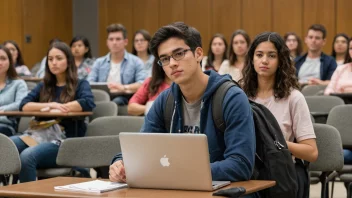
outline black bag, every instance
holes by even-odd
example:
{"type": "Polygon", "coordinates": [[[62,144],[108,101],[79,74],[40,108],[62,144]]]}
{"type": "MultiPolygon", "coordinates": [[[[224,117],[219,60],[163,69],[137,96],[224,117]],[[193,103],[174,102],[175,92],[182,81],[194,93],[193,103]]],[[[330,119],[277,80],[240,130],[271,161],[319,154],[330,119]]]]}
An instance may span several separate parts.
{"type": "MultiPolygon", "coordinates": [[[[252,109],[256,135],[256,151],[255,166],[252,179],[263,180],[272,180],[276,181],[276,186],[260,191],[260,196],[264,198],[268,197],[273,198],[296,198],[297,188],[297,180],[295,168],[290,151],[289,151],[279,125],[273,114],[264,106],[249,100],[252,109]]],[[[241,87],[234,81],[226,81],[221,85],[213,95],[212,102],[212,109],[213,119],[217,128],[218,128],[221,133],[225,133],[226,125],[224,121],[222,111],[222,103],[228,89],[234,86],[241,87]]],[[[165,125],[168,131],[170,130],[171,119],[174,106],[174,96],[169,91],[164,111],[164,119],[165,125]]]]}

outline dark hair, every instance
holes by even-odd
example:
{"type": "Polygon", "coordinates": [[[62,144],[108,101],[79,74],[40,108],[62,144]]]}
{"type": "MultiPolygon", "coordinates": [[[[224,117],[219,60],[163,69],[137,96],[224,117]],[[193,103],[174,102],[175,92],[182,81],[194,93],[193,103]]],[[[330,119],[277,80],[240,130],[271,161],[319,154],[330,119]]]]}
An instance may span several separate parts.
{"type": "Polygon", "coordinates": [[[352,41],[352,36],[348,41],[348,45],[347,50],[348,48],[345,59],[345,64],[348,63],[352,62],[352,58],[349,53],[350,44],[352,41]]]}
{"type": "Polygon", "coordinates": [[[127,37],[127,31],[125,27],[121,24],[110,24],[107,28],[107,30],[106,28],[108,35],[109,33],[118,32],[122,32],[123,34],[124,39],[128,38],[127,37]]]}
{"type": "MultiPolygon", "coordinates": [[[[149,47],[149,44],[151,40],[151,36],[150,36],[149,32],[143,29],[139,29],[141,30],[136,31],[133,38],[135,39],[135,38],[137,34],[141,34],[146,41],[148,41],[148,45],[147,52],[149,56],[151,53],[151,51],[149,47]]],[[[133,54],[137,56],[137,52],[133,43],[132,48],[132,54],[133,54]]]]}
{"type": "Polygon", "coordinates": [[[255,98],[257,96],[258,88],[258,81],[257,74],[254,67],[253,60],[255,51],[258,45],[263,42],[269,41],[273,43],[278,53],[278,68],[275,75],[275,80],[273,89],[274,91],[274,97],[277,99],[287,98],[290,95],[291,89],[299,89],[299,85],[295,74],[296,72],[295,67],[290,57],[290,52],[284,41],[280,35],[274,32],[265,32],[257,35],[249,49],[246,59],[244,68],[242,72],[244,77],[240,81],[243,87],[244,92],[251,98],[255,98]]]}
{"type": "Polygon", "coordinates": [[[50,46],[54,43],[58,42],[62,42],[62,40],[58,38],[54,38],[49,41],[49,46],[50,46]]]}
{"type": "MultiPolygon", "coordinates": [[[[332,45],[332,51],[331,56],[335,58],[336,60],[336,52],[334,46],[335,42],[338,37],[342,37],[346,40],[347,44],[347,49],[346,53],[348,54],[348,49],[349,51],[348,47],[349,45],[348,43],[349,39],[347,35],[343,33],[338,33],[340,34],[336,34],[333,40],[332,45]]],[[[346,63],[346,58],[347,58],[349,57],[345,55],[345,58],[344,63],[346,63]]]]}
{"type": "Polygon", "coordinates": [[[78,41],[82,41],[85,47],[89,49],[88,50],[84,55],[84,58],[92,58],[91,49],[89,41],[86,37],[82,36],[76,36],[71,40],[70,45],[71,48],[73,44],[78,41]]]}
{"type": "Polygon", "coordinates": [[[302,40],[301,39],[296,33],[292,32],[287,32],[284,36],[285,44],[288,39],[288,37],[292,35],[293,36],[296,38],[298,44],[296,50],[295,49],[296,56],[300,56],[302,54],[303,50],[302,40]]]}
{"type": "Polygon", "coordinates": [[[3,50],[6,54],[8,56],[9,62],[9,67],[7,71],[7,74],[6,74],[8,78],[13,79],[17,79],[18,77],[18,75],[13,64],[12,56],[8,48],[5,47],[5,45],[0,45],[0,50],[3,50]]]}
{"type": "Polygon", "coordinates": [[[154,58],[152,69],[152,74],[150,82],[148,88],[150,97],[156,95],[160,86],[164,81],[166,76],[165,73],[165,72],[162,67],[158,65],[157,61],[159,60],[155,59],[154,58]]]}
{"type": "Polygon", "coordinates": [[[201,35],[200,34],[198,30],[193,27],[191,27],[182,22],[176,22],[171,24],[164,26],[157,30],[157,31],[152,38],[150,44],[150,50],[157,60],[159,59],[158,52],[159,45],[170,38],[178,38],[184,40],[185,44],[189,46],[194,54],[194,50],[198,47],[202,47],[201,35]]]}
{"type": "Polygon", "coordinates": [[[55,75],[51,73],[48,64],[49,60],[49,56],[48,58],[49,53],[53,48],[57,49],[61,51],[65,54],[67,62],[67,68],[65,72],[66,74],[66,85],[63,89],[59,98],[59,102],[66,103],[74,100],[76,88],[78,83],[77,68],[75,65],[74,58],[71,51],[70,47],[66,44],[62,42],[54,42],[50,47],[47,53],[46,63],[45,70],[45,75],[43,81],[43,87],[40,93],[40,102],[51,102],[55,101],[56,96],[55,92],[57,81],[57,79],[55,75]]]}
{"type": "Polygon", "coordinates": [[[5,45],[9,43],[15,46],[16,50],[17,50],[18,54],[16,61],[16,63],[12,63],[15,65],[13,66],[18,66],[25,65],[24,62],[21,51],[18,45],[15,41],[11,40],[8,40],[4,42],[4,46],[5,45]]]}
{"type": "Polygon", "coordinates": [[[219,38],[223,41],[225,46],[225,49],[222,59],[223,62],[226,58],[227,60],[227,50],[228,46],[227,42],[225,38],[222,34],[217,33],[217,34],[214,35],[210,41],[209,46],[207,57],[207,60],[205,66],[208,70],[210,68],[214,69],[214,67],[213,63],[214,59],[215,59],[214,54],[211,49],[211,47],[212,43],[215,38],[219,38]]]}
{"type": "Polygon", "coordinates": [[[237,60],[237,56],[234,52],[233,46],[232,42],[233,44],[233,39],[238,35],[242,35],[246,41],[247,45],[247,48],[249,48],[251,41],[249,36],[244,30],[238,29],[240,30],[236,30],[231,36],[231,38],[229,44],[229,52],[228,50],[229,57],[228,55],[229,59],[230,65],[234,65],[237,60]]]}
{"type": "Polygon", "coordinates": [[[322,32],[323,36],[323,39],[325,39],[327,35],[327,32],[325,27],[321,24],[315,24],[311,25],[308,29],[308,31],[311,30],[318,31],[322,32]]]}

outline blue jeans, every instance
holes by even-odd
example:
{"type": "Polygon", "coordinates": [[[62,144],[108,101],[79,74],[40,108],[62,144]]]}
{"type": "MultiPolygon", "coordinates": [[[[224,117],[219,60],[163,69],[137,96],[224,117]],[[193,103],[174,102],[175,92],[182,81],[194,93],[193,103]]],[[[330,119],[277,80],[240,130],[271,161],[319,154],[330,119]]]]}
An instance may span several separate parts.
{"type": "Polygon", "coordinates": [[[4,126],[0,126],[0,133],[1,133],[9,137],[13,135],[12,131],[8,128],[4,126]]]}
{"type": "Polygon", "coordinates": [[[127,97],[123,96],[118,96],[116,97],[112,100],[112,101],[116,103],[118,105],[127,105],[129,100],[127,97]]]}
{"type": "Polygon", "coordinates": [[[344,164],[351,165],[352,163],[352,150],[344,149],[343,148],[344,160],[344,164]]]}
{"type": "Polygon", "coordinates": [[[12,136],[11,139],[15,144],[18,150],[20,155],[21,165],[21,170],[19,176],[20,182],[22,183],[36,180],[36,172],[37,168],[53,168],[57,167],[56,160],[58,154],[59,146],[55,144],[51,143],[42,143],[32,147],[28,147],[18,136],[12,136]]]}

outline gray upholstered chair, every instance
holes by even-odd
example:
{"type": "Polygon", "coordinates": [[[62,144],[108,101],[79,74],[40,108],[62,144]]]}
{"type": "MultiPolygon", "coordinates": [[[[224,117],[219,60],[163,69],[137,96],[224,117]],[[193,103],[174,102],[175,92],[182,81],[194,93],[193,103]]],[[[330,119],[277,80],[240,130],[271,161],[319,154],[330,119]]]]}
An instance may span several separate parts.
{"type": "Polygon", "coordinates": [[[112,136],[88,137],[72,138],[68,139],[63,142],[59,149],[57,160],[57,164],[61,166],[68,167],[97,168],[95,167],[109,166],[114,155],[121,152],[118,135],[112,136]]]}
{"type": "MultiPolygon", "coordinates": [[[[345,105],[341,106],[337,106],[333,108],[330,112],[327,120],[327,124],[336,127],[339,132],[342,140],[342,144],[344,149],[352,149],[352,119],[351,121],[352,115],[352,105],[345,105]]],[[[343,169],[339,172],[340,176],[339,177],[339,181],[346,182],[352,182],[352,165],[344,165],[343,169]]],[[[348,193],[350,194],[350,189],[348,193]]]]}
{"type": "Polygon", "coordinates": [[[117,116],[118,108],[117,104],[114,102],[110,101],[106,102],[105,101],[103,102],[96,102],[96,106],[93,111],[93,115],[91,116],[90,117],[90,121],[91,121],[99,117],[112,116],[117,116]]]}
{"type": "Polygon", "coordinates": [[[324,91],[326,87],[326,85],[306,85],[306,87],[305,85],[301,91],[304,96],[311,96],[320,95],[321,91],[324,91]]]}
{"type": "Polygon", "coordinates": [[[338,175],[337,172],[341,170],[344,164],[341,138],[339,132],[335,127],[324,124],[313,124],[316,136],[316,140],[319,153],[317,161],[310,163],[310,168],[309,166],[310,171],[320,171],[322,172],[319,179],[322,184],[321,197],[326,197],[326,193],[328,186],[328,182],[333,179],[338,175]]]}
{"type": "MultiPolygon", "coordinates": [[[[14,143],[11,139],[4,135],[0,133],[0,162],[1,160],[0,167],[0,175],[5,175],[7,176],[11,174],[17,174],[20,172],[21,168],[21,164],[20,160],[19,153],[14,143]]],[[[5,186],[7,183],[7,179],[5,179],[4,182],[5,186]]]]}
{"type": "Polygon", "coordinates": [[[144,122],[144,117],[136,116],[111,116],[107,117],[100,117],[95,119],[90,123],[88,125],[86,136],[98,136],[113,135],[117,135],[121,132],[139,132],[144,122]]]}
{"type": "Polygon", "coordinates": [[[92,92],[94,97],[94,101],[97,102],[105,101],[106,102],[110,101],[110,95],[105,91],[96,89],[92,89],[92,92]]]}
{"type": "Polygon", "coordinates": [[[332,108],[339,105],[345,105],[344,101],[340,98],[335,96],[306,96],[305,98],[309,109],[314,118],[316,123],[320,123],[325,124],[329,113],[332,108]]]}

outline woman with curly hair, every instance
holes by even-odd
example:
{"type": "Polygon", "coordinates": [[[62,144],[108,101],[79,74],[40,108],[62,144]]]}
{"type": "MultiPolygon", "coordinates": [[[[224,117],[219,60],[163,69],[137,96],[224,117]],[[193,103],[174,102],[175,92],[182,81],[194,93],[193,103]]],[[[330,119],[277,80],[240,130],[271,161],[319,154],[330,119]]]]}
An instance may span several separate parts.
{"type": "Polygon", "coordinates": [[[243,71],[243,79],[239,82],[242,84],[244,92],[248,95],[248,97],[265,106],[270,110],[277,120],[287,143],[289,150],[293,156],[298,177],[298,185],[299,191],[296,197],[308,197],[309,193],[309,184],[307,171],[303,165],[302,160],[313,162],[317,160],[318,153],[313,126],[310,117],[308,106],[303,95],[298,91],[299,87],[297,79],[295,75],[295,68],[290,58],[290,52],[283,39],[277,33],[269,32],[264,32],[257,36],[250,47],[246,58],[245,67],[243,71]],[[302,159],[297,161],[296,157],[302,159]]]}

